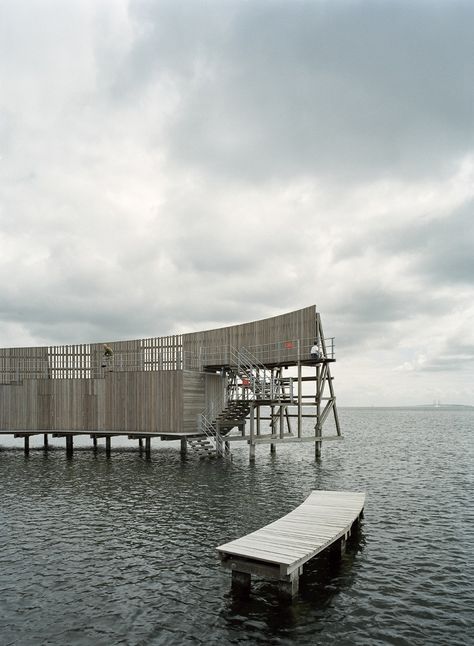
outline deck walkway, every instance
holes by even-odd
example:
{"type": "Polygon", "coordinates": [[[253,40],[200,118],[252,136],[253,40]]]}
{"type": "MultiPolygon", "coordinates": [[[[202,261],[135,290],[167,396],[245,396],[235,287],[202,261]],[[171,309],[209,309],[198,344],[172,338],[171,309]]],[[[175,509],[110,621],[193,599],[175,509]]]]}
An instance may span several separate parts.
{"type": "Polygon", "coordinates": [[[293,596],[297,593],[299,577],[306,562],[338,541],[342,552],[353,527],[362,516],[365,500],[365,493],[338,491],[313,491],[302,504],[285,516],[250,534],[217,547],[222,566],[232,571],[232,585],[249,589],[252,574],[278,579],[280,590],[284,595],[293,596]]]}

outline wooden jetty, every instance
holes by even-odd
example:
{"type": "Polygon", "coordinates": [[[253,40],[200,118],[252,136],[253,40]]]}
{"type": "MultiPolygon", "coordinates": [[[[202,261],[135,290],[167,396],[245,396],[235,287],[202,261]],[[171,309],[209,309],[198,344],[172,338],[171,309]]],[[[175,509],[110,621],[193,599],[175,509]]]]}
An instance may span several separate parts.
{"type": "Polygon", "coordinates": [[[90,434],[95,446],[98,438],[104,438],[109,451],[111,437],[120,435],[146,442],[148,450],[152,436],[166,440],[180,440],[183,454],[189,448],[204,456],[228,458],[233,443],[244,441],[249,445],[249,460],[255,460],[256,448],[268,446],[273,454],[278,444],[314,443],[316,459],[321,455],[322,441],[341,439],[331,367],[335,360],[334,339],[324,337],[320,313],[312,306],[265,319],[212,330],[162,337],[72,345],[0,349],[0,434],[7,433],[24,438],[27,452],[31,435],[44,434],[46,449],[48,433],[65,438],[68,452],[72,451],[74,435],[90,434]],[[325,423],[333,417],[335,432],[322,434],[325,423]],[[312,433],[305,433],[302,426],[312,419],[312,433]],[[311,355],[311,348],[316,342],[320,356],[311,355]]]}
{"type": "Polygon", "coordinates": [[[220,558],[222,566],[232,572],[232,585],[241,589],[250,590],[251,574],[278,580],[280,592],[285,596],[294,597],[298,591],[299,579],[304,565],[315,556],[338,542],[340,553],[344,552],[347,539],[362,516],[365,502],[365,493],[341,491],[313,491],[303,503],[283,517],[258,530],[216,548],[220,558]]]}

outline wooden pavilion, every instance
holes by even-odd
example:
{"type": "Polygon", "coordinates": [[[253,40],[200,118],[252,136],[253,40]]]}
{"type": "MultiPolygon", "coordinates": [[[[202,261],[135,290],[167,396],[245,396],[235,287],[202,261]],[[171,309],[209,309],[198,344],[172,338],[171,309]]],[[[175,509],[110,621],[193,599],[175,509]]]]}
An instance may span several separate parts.
{"type": "Polygon", "coordinates": [[[202,332],[134,340],[72,345],[0,349],[0,434],[8,433],[24,438],[27,452],[31,435],[43,434],[46,448],[49,435],[65,437],[67,450],[72,452],[74,435],[90,435],[96,447],[98,438],[104,438],[109,452],[111,437],[122,435],[145,442],[148,452],[152,436],[167,440],[180,440],[183,453],[189,446],[203,455],[226,457],[233,442],[248,442],[252,461],[258,444],[269,444],[273,452],[278,443],[314,442],[316,458],[320,455],[322,441],[341,437],[330,366],[334,361],[334,339],[324,338],[320,315],[313,306],[262,320],[202,332]],[[336,434],[323,436],[323,427],[330,414],[334,418],[336,434]],[[321,358],[310,357],[310,349],[316,341],[320,349],[321,358]],[[304,433],[303,420],[312,419],[310,436],[304,433]]]}

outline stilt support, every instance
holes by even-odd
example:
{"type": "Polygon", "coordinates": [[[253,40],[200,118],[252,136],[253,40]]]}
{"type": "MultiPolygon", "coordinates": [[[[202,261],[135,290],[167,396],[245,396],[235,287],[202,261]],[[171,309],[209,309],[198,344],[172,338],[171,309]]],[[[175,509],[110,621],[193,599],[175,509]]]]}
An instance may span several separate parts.
{"type": "Polygon", "coordinates": [[[71,435],[67,435],[66,438],[66,452],[69,456],[70,455],[73,453],[73,436],[71,435]]]}
{"type": "Polygon", "coordinates": [[[28,455],[29,451],[29,437],[30,436],[26,435],[24,437],[24,451],[25,455],[28,455]]]}
{"type": "Polygon", "coordinates": [[[345,554],[346,550],[347,539],[346,536],[342,536],[339,542],[340,548],[340,556],[342,556],[345,554]]]}
{"type": "Polygon", "coordinates": [[[181,454],[183,457],[186,456],[187,452],[187,442],[186,438],[181,438],[180,446],[180,450],[181,454]]]}
{"type": "Polygon", "coordinates": [[[275,454],[276,452],[276,445],[274,444],[270,444],[270,452],[271,454],[275,454]]]}
{"type": "Polygon", "coordinates": [[[249,448],[249,458],[250,462],[255,462],[255,459],[256,445],[252,443],[250,443],[249,448]]]}
{"type": "Polygon", "coordinates": [[[111,453],[111,438],[110,436],[106,436],[105,439],[106,449],[106,453],[107,457],[109,457],[111,453]]]}
{"type": "Polygon", "coordinates": [[[93,436],[93,447],[95,451],[97,448],[97,437],[95,436],[93,436]]]}
{"type": "Polygon", "coordinates": [[[244,593],[248,594],[250,592],[251,582],[251,575],[243,572],[232,570],[232,589],[237,592],[244,593]]]}
{"type": "Polygon", "coordinates": [[[138,442],[140,450],[141,449],[143,448],[143,439],[141,438],[139,438],[138,442]]]}
{"type": "Polygon", "coordinates": [[[322,442],[320,441],[316,441],[315,444],[315,459],[318,460],[321,458],[321,448],[322,442]]]}
{"type": "Polygon", "coordinates": [[[48,435],[46,432],[43,437],[44,437],[44,449],[47,450],[48,448],[48,435]]]}
{"type": "Polygon", "coordinates": [[[145,440],[145,448],[147,457],[150,457],[151,455],[151,439],[150,437],[146,437],[145,440]]]}
{"type": "Polygon", "coordinates": [[[289,580],[279,580],[278,587],[279,595],[284,598],[291,599],[297,595],[299,588],[299,574],[291,574],[289,580]]]}

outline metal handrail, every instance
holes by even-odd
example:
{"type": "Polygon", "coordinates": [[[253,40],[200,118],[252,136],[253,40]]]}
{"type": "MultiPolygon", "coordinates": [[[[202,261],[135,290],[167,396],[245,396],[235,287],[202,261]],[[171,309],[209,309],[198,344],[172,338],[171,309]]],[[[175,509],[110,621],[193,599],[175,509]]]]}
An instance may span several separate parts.
{"type": "Polygon", "coordinates": [[[216,453],[218,455],[224,456],[225,452],[219,440],[217,432],[214,424],[210,422],[205,413],[200,413],[198,416],[198,428],[200,432],[204,434],[210,439],[214,442],[216,453]]]}
{"type": "MultiPolygon", "coordinates": [[[[35,378],[46,377],[61,378],[65,377],[92,378],[105,369],[117,371],[153,371],[186,369],[201,370],[206,365],[235,365],[235,354],[240,353],[241,363],[246,358],[247,362],[265,370],[265,363],[284,363],[285,360],[292,361],[309,358],[314,339],[307,339],[287,340],[235,349],[228,345],[211,348],[202,347],[198,353],[190,351],[179,351],[168,356],[165,352],[150,358],[141,351],[117,351],[110,357],[106,358],[96,354],[49,357],[0,357],[0,375],[17,379],[30,376],[35,378]]],[[[334,360],[335,352],[334,337],[327,337],[319,344],[321,349],[326,348],[325,358],[334,360]]]]}

